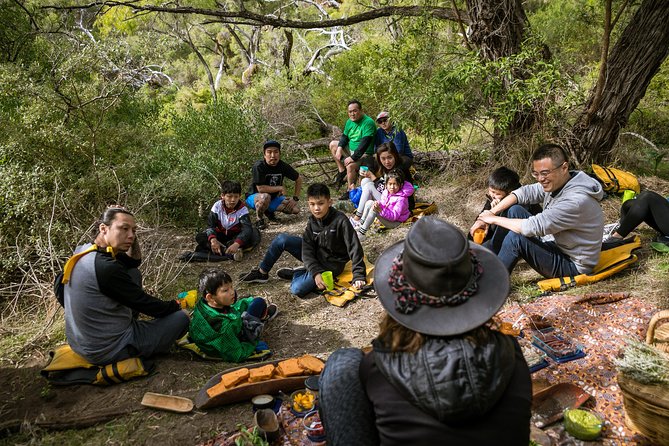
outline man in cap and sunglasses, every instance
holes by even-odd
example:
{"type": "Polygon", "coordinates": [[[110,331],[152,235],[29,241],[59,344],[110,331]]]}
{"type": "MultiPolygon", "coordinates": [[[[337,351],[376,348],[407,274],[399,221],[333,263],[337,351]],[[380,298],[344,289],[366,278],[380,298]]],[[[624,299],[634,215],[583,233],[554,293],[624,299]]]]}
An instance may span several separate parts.
{"type": "Polygon", "coordinates": [[[371,351],[365,354],[357,349],[339,349],[331,355],[321,376],[319,399],[328,446],[359,444],[372,445],[523,445],[529,443],[531,392],[530,372],[515,338],[491,329],[486,324],[505,302],[509,291],[509,275],[501,261],[491,251],[467,241],[462,232],[447,222],[431,217],[425,217],[414,224],[404,240],[393,245],[381,254],[375,265],[374,284],[385,313],[371,351]]]}
{"type": "Polygon", "coordinates": [[[379,127],[376,132],[375,139],[375,151],[382,144],[392,141],[404,164],[408,169],[413,163],[413,156],[406,133],[402,130],[397,128],[390,120],[390,116],[387,111],[383,111],[377,115],[376,122],[379,127]]]}
{"type": "Polygon", "coordinates": [[[510,273],[521,258],[544,277],[549,278],[565,277],[591,273],[599,260],[603,236],[604,218],[600,203],[604,194],[601,184],[582,171],[570,171],[566,152],[557,144],[547,144],[537,148],[532,157],[532,175],[538,182],[518,188],[489,210],[483,211],[470,231],[472,235],[477,228],[487,229],[488,225],[497,225],[496,231],[506,232],[497,254],[510,273]],[[523,205],[542,204],[543,211],[533,216],[523,205]],[[506,217],[498,215],[506,210],[506,217]]]}

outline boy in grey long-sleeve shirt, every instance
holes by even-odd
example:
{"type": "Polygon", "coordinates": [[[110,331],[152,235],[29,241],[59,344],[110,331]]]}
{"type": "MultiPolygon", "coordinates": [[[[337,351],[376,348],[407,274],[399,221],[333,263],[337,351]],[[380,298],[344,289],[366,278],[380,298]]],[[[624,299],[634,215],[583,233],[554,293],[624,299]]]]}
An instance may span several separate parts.
{"type": "Polygon", "coordinates": [[[569,171],[566,155],[561,147],[553,144],[547,144],[537,149],[532,157],[532,174],[538,182],[515,190],[496,206],[480,215],[472,230],[492,224],[508,228],[509,232],[497,254],[511,272],[518,260],[522,258],[534,269],[545,277],[573,276],[592,272],[599,259],[601,248],[604,220],[599,202],[603,197],[602,186],[596,181],[581,171],[569,171]],[[543,212],[533,216],[519,205],[543,203],[543,212]],[[551,234],[555,240],[547,242],[539,238],[551,234]],[[508,208],[507,218],[495,215],[508,208]]]}

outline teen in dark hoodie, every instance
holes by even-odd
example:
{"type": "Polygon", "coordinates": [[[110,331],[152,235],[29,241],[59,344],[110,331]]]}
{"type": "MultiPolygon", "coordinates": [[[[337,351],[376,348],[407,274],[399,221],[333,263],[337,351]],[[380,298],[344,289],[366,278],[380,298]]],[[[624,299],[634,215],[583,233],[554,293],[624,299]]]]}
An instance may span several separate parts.
{"type": "Polygon", "coordinates": [[[349,260],[352,262],[353,286],[360,288],[366,284],[366,271],[363,255],[363,248],[348,218],[342,213],[332,207],[332,201],[329,188],[325,184],[317,183],[309,186],[307,193],[309,208],[311,214],[302,237],[280,234],[272,241],[263,260],[258,267],[240,277],[243,282],[266,283],[269,277],[269,272],[281,255],[285,251],[304,263],[303,267],[293,269],[284,267],[277,272],[280,278],[292,280],[290,292],[301,298],[306,297],[309,293],[326,288],[321,275],[324,271],[331,271],[336,278],[344,269],[349,260]]]}

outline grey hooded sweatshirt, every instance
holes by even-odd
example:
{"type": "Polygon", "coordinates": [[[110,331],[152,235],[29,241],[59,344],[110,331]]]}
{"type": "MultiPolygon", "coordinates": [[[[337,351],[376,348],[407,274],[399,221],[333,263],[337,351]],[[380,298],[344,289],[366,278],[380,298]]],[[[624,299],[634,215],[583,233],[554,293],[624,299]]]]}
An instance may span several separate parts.
{"type": "Polygon", "coordinates": [[[604,222],[604,216],[599,202],[603,197],[604,193],[600,183],[581,171],[570,171],[571,178],[558,192],[546,193],[540,183],[523,186],[512,192],[517,198],[520,205],[525,205],[541,203],[544,211],[524,220],[521,227],[521,234],[527,237],[541,237],[547,235],[553,235],[558,248],[571,259],[580,273],[585,274],[592,272],[600,257],[604,222]]]}

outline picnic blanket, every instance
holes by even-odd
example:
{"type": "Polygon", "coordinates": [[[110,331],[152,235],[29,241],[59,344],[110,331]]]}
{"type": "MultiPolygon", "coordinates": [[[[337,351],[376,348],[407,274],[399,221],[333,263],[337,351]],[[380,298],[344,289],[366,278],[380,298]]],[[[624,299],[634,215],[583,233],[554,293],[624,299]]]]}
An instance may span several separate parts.
{"type": "MultiPolygon", "coordinates": [[[[283,402],[277,416],[281,425],[279,438],[269,444],[272,446],[325,446],[326,442],[316,443],[311,442],[307,437],[306,431],[302,423],[303,419],[294,415],[290,410],[290,406],[288,402],[283,402]]],[[[236,446],[237,432],[221,432],[213,438],[199,444],[198,446],[236,446]]],[[[249,417],[253,417],[249,407],[249,417]]],[[[253,428],[252,426],[246,426],[249,430],[253,428]]]]}
{"type": "MultiPolygon", "coordinates": [[[[523,306],[524,311],[517,305],[513,305],[497,314],[502,321],[516,322],[521,319],[521,324],[526,330],[532,327],[525,314],[535,314],[546,317],[552,324],[576,344],[582,346],[586,354],[583,358],[561,364],[551,361],[549,366],[532,374],[533,380],[546,380],[550,385],[565,382],[580,386],[593,397],[585,404],[604,416],[606,421],[602,434],[602,443],[607,444],[651,444],[643,437],[626,427],[622,397],[616,378],[617,373],[612,359],[617,356],[624,345],[625,338],[633,337],[640,340],[644,338],[648,322],[656,309],[653,305],[635,298],[630,298],[616,302],[601,305],[579,304],[575,303],[581,296],[550,296],[539,298],[534,302],[523,306]]],[[[550,436],[557,437],[558,444],[564,444],[566,434],[560,423],[547,429],[550,436]]]]}

